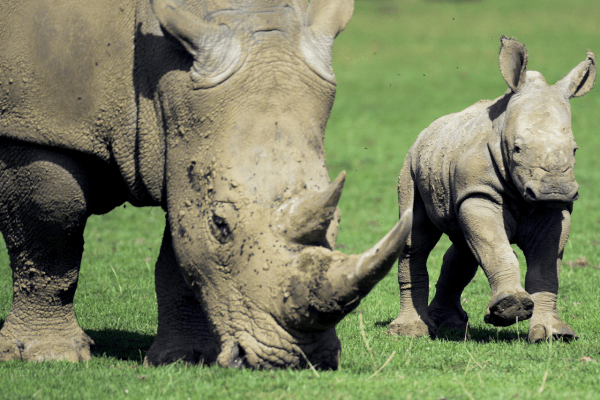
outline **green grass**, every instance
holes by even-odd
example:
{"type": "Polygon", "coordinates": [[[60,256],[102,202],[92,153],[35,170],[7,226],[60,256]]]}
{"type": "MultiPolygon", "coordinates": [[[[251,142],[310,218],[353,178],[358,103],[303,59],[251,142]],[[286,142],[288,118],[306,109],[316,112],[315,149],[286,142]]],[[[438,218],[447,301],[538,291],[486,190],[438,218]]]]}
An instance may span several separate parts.
{"type": "MultiPolygon", "coordinates": [[[[600,167],[598,127],[600,106],[600,88],[583,98],[572,100],[573,128],[579,147],[576,175],[582,189],[572,219],[572,232],[563,258],[568,262],[585,256],[588,265],[563,267],[558,305],[560,316],[576,330],[581,339],[571,344],[552,342],[534,345],[527,344],[527,323],[499,330],[483,323],[483,314],[490,296],[489,284],[480,270],[463,295],[463,305],[471,318],[470,341],[459,335],[449,335],[441,340],[400,338],[385,335],[388,323],[398,314],[398,291],[394,269],[337,328],[343,347],[340,372],[288,371],[236,371],[215,367],[175,365],[145,369],[140,363],[156,332],[156,302],[153,286],[153,265],[157,257],[164,221],[163,213],[156,209],[119,208],[104,216],[90,218],[86,233],[86,247],[75,307],[80,324],[96,342],[91,362],[79,363],[0,363],[0,399],[106,398],[200,398],[345,399],[390,398],[413,399],[600,398],[600,268],[600,167]],[[365,344],[360,318],[370,350],[365,344]],[[389,364],[373,375],[391,357],[389,364]]],[[[587,49],[600,53],[600,4],[597,0],[481,1],[381,1],[357,1],[353,19],[334,46],[334,68],[338,82],[338,93],[326,134],[327,160],[332,178],[344,169],[349,174],[340,206],[343,214],[339,239],[341,251],[353,254],[370,248],[397,220],[396,191],[397,176],[407,150],[421,130],[442,115],[463,109],[480,99],[498,97],[506,87],[498,68],[499,35],[515,36],[529,48],[529,68],[543,73],[549,83],[554,83],[584,58],[587,49]]],[[[0,257],[0,321],[8,314],[11,295],[11,274],[5,252],[0,257]]],[[[430,255],[429,266],[433,294],[441,260],[449,241],[444,238],[430,255]]]]}

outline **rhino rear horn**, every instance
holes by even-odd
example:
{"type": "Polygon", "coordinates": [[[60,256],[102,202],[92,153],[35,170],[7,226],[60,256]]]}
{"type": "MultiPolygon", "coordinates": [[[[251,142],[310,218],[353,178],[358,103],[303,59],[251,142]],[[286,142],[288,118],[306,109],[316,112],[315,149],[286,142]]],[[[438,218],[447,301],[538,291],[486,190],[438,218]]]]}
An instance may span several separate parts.
{"type": "Polygon", "coordinates": [[[597,68],[594,53],[588,51],[586,55],[586,60],[580,63],[564,77],[557,84],[565,94],[566,97],[570,99],[574,97],[581,97],[591,90],[595,81],[597,68]]]}
{"type": "Polygon", "coordinates": [[[501,38],[501,45],[499,59],[500,67],[502,75],[507,84],[511,89],[515,93],[523,86],[526,80],[527,65],[528,59],[528,52],[524,45],[514,39],[503,36],[501,38]]]}
{"type": "Polygon", "coordinates": [[[331,222],[334,217],[342,192],[346,175],[343,170],[324,192],[310,193],[306,195],[287,207],[280,218],[282,228],[289,239],[295,242],[303,244],[322,244],[324,240],[331,222]]]}
{"type": "Polygon", "coordinates": [[[194,64],[190,73],[195,89],[214,87],[226,80],[240,68],[244,60],[241,45],[234,35],[233,31],[226,25],[207,22],[182,8],[177,0],[151,0],[153,12],[164,29],[177,39],[194,58],[194,64]]]}

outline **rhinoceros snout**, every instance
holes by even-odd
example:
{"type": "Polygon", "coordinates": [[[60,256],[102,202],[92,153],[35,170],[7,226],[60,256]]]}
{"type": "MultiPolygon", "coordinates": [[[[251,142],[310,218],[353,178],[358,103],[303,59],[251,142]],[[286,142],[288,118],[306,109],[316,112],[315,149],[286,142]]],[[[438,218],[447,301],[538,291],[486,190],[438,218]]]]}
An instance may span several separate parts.
{"type": "Polygon", "coordinates": [[[578,199],[578,191],[580,186],[575,181],[568,184],[556,185],[538,184],[535,182],[528,182],[525,186],[523,196],[528,202],[533,203],[564,204],[573,202],[578,199]]]}

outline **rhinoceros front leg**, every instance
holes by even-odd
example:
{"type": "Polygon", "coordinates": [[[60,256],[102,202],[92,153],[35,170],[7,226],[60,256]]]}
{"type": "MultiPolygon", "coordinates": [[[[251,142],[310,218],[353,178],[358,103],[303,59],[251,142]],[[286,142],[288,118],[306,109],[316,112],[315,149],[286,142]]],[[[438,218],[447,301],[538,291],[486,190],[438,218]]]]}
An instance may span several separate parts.
{"type": "Polygon", "coordinates": [[[570,212],[566,209],[538,209],[528,218],[528,222],[519,232],[518,243],[524,252],[527,262],[527,271],[525,283],[526,291],[530,293],[535,305],[532,318],[530,322],[529,337],[530,342],[538,342],[543,340],[554,339],[572,340],[578,338],[575,332],[558,317],[556,302],[559,284],[559,277],[564,247],[567,241],[570,229],[570,212]]]}
{"type": "Polygon", "coordinates": [[[63,360],[77,361],[90,359],[90,346],[93,342],[78,325],[73,310],[73,302],[83,248],[83,232],[88,213],[87,175],[80,164],[64,154],[41,149],[0,142],[0,227],[7,245],[13,274],[13,300],[11,309],[0,332],[0,360],[4,361],[17,359],[37,361],[52,360],[63,360]]]}
{"type": "Polygon", "coordinates": [[[168,225],[165,231],[161,248],[155,271],[155,285],[157,294],[158,310],[158,333],[145,358],[145,364],[158,365],[172,363],[179,360],[191,363],[211,363],[215,361],[218,351],[218,345],[214,338],[207,320],[203,311],[193,292],[184,280],[173,252],[171,234],[168,225]]]}
{"type": "Polygon", "coordinates": [[[487,277],[492,291],[492,298],[489,304],[484,318],[485,322],[498,326],[509,326],[519,320],[526,320],[532,316],[534,303],[530,296],[521,286],[519,262],[510,244],[505,226],[508,224],[503,207],[484,197],[472,197],[463,201],[459,210],[459,222],[467,243],[475,258],[481,266],[487,277]]]}
{"type": "Polygon", "coordinates": [[[473,256],[467,245],[461,239],[460,243],[454,243],[447,251],[444,256],[440,276],[436,285],[436,293],[428,309],[430,318],[439,326],[444,326],[447,328],[465,331],[468,320],[468,316],[461,304],[461,295],[464,289],[474,276],[478,266],[478,262],[473,256]]]}

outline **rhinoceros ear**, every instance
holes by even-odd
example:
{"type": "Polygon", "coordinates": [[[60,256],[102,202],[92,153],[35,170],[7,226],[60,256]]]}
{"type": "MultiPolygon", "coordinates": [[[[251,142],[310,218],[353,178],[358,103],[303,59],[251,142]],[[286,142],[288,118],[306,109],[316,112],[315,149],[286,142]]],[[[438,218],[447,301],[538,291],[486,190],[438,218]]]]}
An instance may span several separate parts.
{"type": "Polygon", "coordinates": [[[502,36],[499,60],[501,72],[504,79],[513,92],[515,93],[525,84],[526,76],[528,57],[528,53],[524,45],[514,39],[502,36]]]}
{"type": "Polygon", "coordinates": [[[338,34],[343,31],[352,16],[354,8],[354,0],[312,0],[307,10],[304,23],[305,33],[301,44],[303,53],[309,66],[318,74],[325,79],[333,81],[334,77],[331,65],[331,52],[333,41],[338,34]]]}
{"type": "Polygon", "coordinates": [[[194,58],[194,63],[191,73],[191,77],[197,89],[213,87],[227,79],[240,68],[243,62],[241,46],[234,36],[233,32],[226,25],[207,22],[197,17],[191,13],[183,9],[177,0],[151,0],[153,10],[162,27],[179,41],[194,58]]]}
{"type": "Polygon", "coordinates": [[[563,90],[567,98],[580,97],[584,95],[591,90],[594,84],[596,76],[596,68],[595,55],[588,50],[586,60],[580,63],[556,84],[563,90]]]}
{"type": "Polygon", "coordinates": [[[345,28],[352,16],[354,7],[354,0],[312,0],[308,8],[307,12],[305,25],[325,36],[329,37],[333,39],[345,28]]]}

